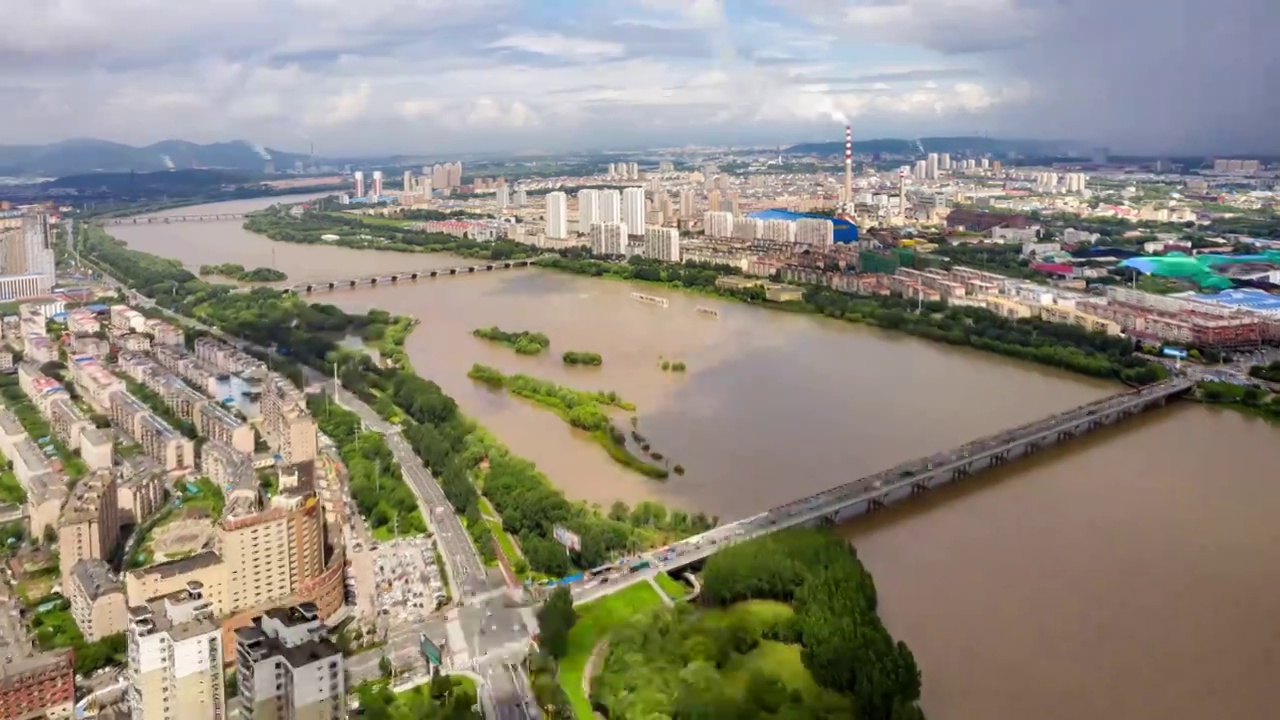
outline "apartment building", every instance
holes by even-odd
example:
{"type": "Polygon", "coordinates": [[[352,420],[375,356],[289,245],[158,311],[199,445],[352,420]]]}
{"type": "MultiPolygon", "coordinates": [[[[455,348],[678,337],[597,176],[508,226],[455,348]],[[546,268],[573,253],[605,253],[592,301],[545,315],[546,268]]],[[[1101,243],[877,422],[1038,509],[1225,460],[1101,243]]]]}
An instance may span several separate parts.
{"type": "Polygon", "coordinates": [[[25,358],[38,365],[58,360],[58,352],[57,345],[44,335],[31,334],[23,337],[23,350],[25,358]]]}
{"type": "Polygon", "coordinates": [[[709,211],[704,214],[703,221],[704,233],[707,238],[723,239],[732,237],[734,226],[734,216],[731,212],[709,211]]]}
{"type": "Polygon", "coordinates": [[[617,222],[602,222],[591,225],[589,229],[589,237],[592,254],[599,256],[620,256],[626,254],[629,234],[625,223],[617,222]]]}
{"type": "Polygon", "coordinates": [[[286,608],[272,608],[235,632],[237,686],[240,692],[236,702],[242,717],[258,720],[282,720],[293,718],[312,720],[341,720],[347,717],[344,657],[340,649],[328,636],[326,628],[313,604],[308,603],[286,608]]]}
{"type": "Polygon", "coordinates": [[[146,455],[156,460],[167,470],[195,466],[194,444],[161,418],[149,410],[145,404],[126,391],[121,390],[110,393],[110,415],[115,426],[133,438],[143,449],[146,455]]]}
{"type": "Polygon", "coordinates": [[[111,351],[111,347],[109,341],[90,335],[75,335],[69,343],[69,351],[71,355],[91,357],[100,362],[107,358],[111,351]]]}
{"type": "Polygon", "coordinates": [[[70,591],[67,595],[71,605],[72,614],[80,630],[87,640],[94,642],[111,635],[124,632],[129,628],[129,617],[123,584],[111,574],[109,565],[102,559],[87,559],[77,562],[71,569],[70,591]]]}
{"type": "Polygon", "coordinates": [[[200,410],[208,402],[205,395],[187,384],[178,377],[169,373],[156,365],[154,370],[147,372],[143,383],[159,396],[178,418],[189,421],[195,421],[200,410]]]}
{"type": "Polygon", "coordinates": [[[68,330],[73,333],[91,335],[102,330],[102,323],[97,313],[85,308],[77,308],[68,311],[66,321],[68,330]]]}
{"type": "Polygon", "coordinates": [[[118,337],[117,342],[121,348],[129,351],[138,352],[149,352],[152,348],[152,340],[149,336],[139,333],[128,333],[118,337]]]}
{"type": "Polygon", "coordinates": [[[42,414],[47,414],[48,403],[53,399],[70,397],[64,386],[57,379],[46,376],[40,370],[40,364],[33,361],[27,360],[19,364],[18,373],[19,386],[42,414]]]}
{"type": "Polygon", "coordinates": [[[263,417],[263,430],[275,440],[278,452],[286,464],[294,465],[314,461],[317,451],[317,427],[306,406],[305,396],[285,377],[273,372],[267,375],[263,385],[263,393],[259,404],[263,417]]]}
{"type": "Polygon", "coordinates": [[[207,395],[213,395],[216,378],[214,374],[205,369],[204,364],[193,355],[179,347],[162,345],[153,349],[153,356],[156,362],[162,367],[177,375],[198,388],[202,389],[207,395]]]}
{"type": "Polygon", "coordinates": [[[255,448],[255,439],[253,430],[248,424],[216,402],[206,401],[199,406],[192,419],[198,432],[211,440],[227,444],[237,451],[246,455],[252,455],[255,448]]]}
{"type": "Polygon", "coordinates": [[[7,720],[34,720],[38,718],[57,720],[73,717],[75,698],[73,654],[69,648],[31,655],[16,652],[11,655],[12,659],[0,665],[0,718],[7,720]]]}
{"type": "Polygon", "coordinates": [[[100,412],[108,412],[110,405],[110,397],[112,393],[125,390],[124,381],[106,369],[97,361],[91,358],[76,358],[68,366],[69,377],[79,390],[81,397],[100,412]]]}
{"type": "Polygon", "coordinates": [[[163,320],[153,318],[143,321],[143,332],[153,338],[153,346],[175,346],[180,347],[184,345],[185,339],[184,331],[180,328],[163,320]]]}
{"type": "Polygon", "coordinates": [[[101,560],[110,558],[119,539],[120,524],[115,476],[109,472],[102,472],[82,480],[75,486],[67,500],[58,521],[58,542],[63,595],[71,595],[72,569],[79,561],[93,559],[101,560]]]}
{"type": "Polygon", "coordinates": [[[232,373],[241,373],[264,366],[262,362],[244,353],[227,343],[210,337],[201,337],[194,342],[194,354],[197,359],[212,366],[219,372],[232,373]]]}
{"type": "Polygon", "coordinates": [[[225,700],[223,690],[223,653],[222,636],[212,603],[205,597],[200,582],[191,582],[183,589],[130,608],[130,626],[128,634],[128,703],[132,720],[222,719],[225,715],[225,700]]]}
{"type": "Polygon", "coordinates": [[[645,230],[645,257],[666,262],[680,263],[681,259],[679,231],[674,228],[651,226],[645,230]]]}
{"type": "Polygon", "coordinates": [[[11,464],[15,475],[27,496],[28,529],[31,536],[40,537],[47,527],[56,527],[61,505],[68,492],[48,458],[31,439],[15,416],[7,408],[0,408],[0,451],[11,464]]]}
{"type": "Polygon", "coordinates": [[[801,244],[824,248],[829,247],[834,244],[834,225],[831,220],[820,218],[803,218],[796,221],[795,242],[801,244]]]}
{"type": "Polygon", "coordinates": [[[117,336],[132,333],[139,333],[143,332],[146,319],[142,314],[132,308],[125,305],[116,305],[109,308],[109,326],[112,334],[117,336]]]}
{"type": "Polygon", "coordinates": [[[79,443],[79,454],[90,471],[107,470],[111,469],[114,463],[114,438],[110,430],[93,427],[89,427],[81,432],[79,443]]]}
{"type": "Polygon", "coordinates": [[[137,524],[149,518],[163,506],[166,500],[168,481],[166,473],[157,468],[151,468],[130,474],[117,484],[117,504],[121,522],[137,524]]]}
{"type": "Polygon", "coordinates": [[[85,431],[94,428],[93,424],[69,397],[56,397],[48,403],[46,415],[52,428],[57,436],[65,442],[68,448],[75,450],[80,449],[82,436],[85,431]]]}
{"type": "Polygon", "coordinates": [[[249,485],[257,493],[256,473],[252,457],[219,440],[208,440],[200,450],[199,471],[220,487],[242,486],[249,485]]]}

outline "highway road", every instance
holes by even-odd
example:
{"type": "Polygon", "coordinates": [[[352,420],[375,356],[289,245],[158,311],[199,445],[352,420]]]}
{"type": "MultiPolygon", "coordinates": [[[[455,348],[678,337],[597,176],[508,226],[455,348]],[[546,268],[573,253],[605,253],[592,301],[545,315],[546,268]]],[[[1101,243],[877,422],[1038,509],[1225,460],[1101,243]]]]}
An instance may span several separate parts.
{"type": "Polygon", "coordinates": [[[492,589],[481,556],[439,485],[395,425],[386,421],[362,401],[332,381],[327,381],[324,388],[344,407],[356,413],[368,429],[382,434],[405,478],[419,499],[421,508],[438,542],[438,547],[448,566],[450,583],[455,599],[461,602],[492,589]]]}

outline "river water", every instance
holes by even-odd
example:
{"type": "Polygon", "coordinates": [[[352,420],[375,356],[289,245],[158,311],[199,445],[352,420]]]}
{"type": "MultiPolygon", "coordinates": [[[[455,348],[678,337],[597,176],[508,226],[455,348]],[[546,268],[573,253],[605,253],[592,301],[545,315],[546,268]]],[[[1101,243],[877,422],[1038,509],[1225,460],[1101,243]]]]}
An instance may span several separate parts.
{"type": "MultiPolygon", "coordinates": [[[[934,719],[997,720],[1109,718],[1266,718],[1280,705],[1280,626],[1275,611],[1280,593],[1279,446],[1273,429],[1257,420],[1187,404],[1176,406],[843,528],[876,578],[888,627],[911,646],[925,675],[924,706],[934,719]]],[[[1111,393],[1120,388],[1022,363],[814,317],[788,315],[662,289],[532,270],[514,270],[315,296],[352,310],[378,307],[422,320],[407,347],[417,371],[434,380],[516,452],[535,461],[568,496],[600,504],[649,498],[732,518],[1111,393]],[[464,375],[476,362],[585,389],[613,389],[636,405],[640,432],[688,474],[658,483],[617,466],[597,446],[546,411],[476,385],[464,375]],[[547,333],[552,351],[533,359],[470,336],[472,329],[488,325],[547,333]],[[558,358],[565,349],[601,353],[601,368],[568,368],[558,358]],[[669,298],[666,309],[634,301],[635,290],[669,298]],[[661,358],[687,363],[683,375],[660,370],[661,358]],[[695,311],[699,306],[720,310],[719,320],[695,311]]],[[[243,231],[236,222],[113,227],[112,232],[132,246],[195,264],[274,265],[298,281],[456,264],[458,258],[279,244],[243,231]]],[[[243,210],[279,200],[226,203],[243,210]]]]}

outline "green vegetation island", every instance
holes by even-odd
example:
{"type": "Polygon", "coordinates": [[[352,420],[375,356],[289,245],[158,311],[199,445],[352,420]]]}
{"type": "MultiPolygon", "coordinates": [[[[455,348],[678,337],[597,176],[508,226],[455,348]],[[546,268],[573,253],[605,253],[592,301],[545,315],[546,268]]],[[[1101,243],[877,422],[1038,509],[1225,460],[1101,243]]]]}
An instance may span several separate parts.
{"type": "Polygon", "coordinates": [[[549,339],[545,334],[527,331],[513,332],[504,331],[495,326],[485,328],[476,328],[472,333],[475,337],[497,342],[513,349],[517,354],[526,355],[539,355],[551,345],[549,339]]]}
{"type": "Polygon", "coordinates": [[[588,720],[596,710],[612,720],[657,718],[738,719],[924,720],[918,704],[923,679],[910,650],[901,642],[895,642],[878,616],[875,584],[850,544],[828,529],[791,529],[725,549],[707,560],[696,601],[668,605],[651,583],[643,582],[575,608],[568,591],[556,590],[539,612],[541,652],[531,660],[536,695],[556,716],[588,720]]]}
{"type": "Polygon", "coordinates": [[[626,436],[612,421],[602,408],[611,407],[633,412],[636,406],[623,400],[614,391],[580,391],[521,374],[507,376],[492,367],[474,364],[467,377],[493,388],[500,388],[551,410],[569,424],[588,433],[617,463],[651,478],[666,479],[670,472],[664,468],[652,465],[631,453],[626,446],[626,436]]]}
{"type": "MultiPolygon", "coordinates": [[[[607,515],[592,507],[569,501],[533,463],[512,453],[480,425],[465,417],[437,384],[415,374],[403,346],[414,322],[377,309],[354,315],[329,304],[310,304],[301,298],[265,286],[238,293],[233,286],[212,284],[199,278],[175,261],[132,249],[97,226],[82,226],[75,243],[82,259],[156,301],[159,315],[168,312],[192,318],[259,346],[276,350],[271,366],[302,388],[306,385],[302,370],[305,365],[330,377],[336,371],[342,384],[385,418],[399,425],[405,438],[439,482],[455,511],[460,513],[483,553],[496,544],[489,523],[483,522],[481,506],[486,502],[500,515],[501,530],[517,539],[524,558],[512,564],[536,577],[562,577],[576,570],[591,569],[620,556],[704,532],[718,524],[718,518],[667,510],[658,503],[639,503],[633,510],[618,502],[607,515]],[[582,537],[582,550],[569,553],[550,534],[557,523],[582,537]],[[357,335],[392,363],[377,363],[366,351],[341,346],[343,339],[357,335]]],[[[379,469],[370,439],[365,446],[347,442],[347,459],[356,447],[370,454],[375,488],[385,494],[395,476],[390,469],[379,469]]],[[[396,516],[397,501],[387,500],[386,511],[396,516]]],[[[13,396],[26,399],[13,377],[13,396]]],[[[201,333],[189,328],[186,336],[191,344],[201,333]]],[[[332,404],[326,412],[340,414],[332,404]]]]}
{"type": "Polygon", "coordinates": [[[287,280],[289,276],[282,271],[273,268],[259,267],[247,271],[243,265],[233,263],[223,263],[225,264],[201,265],[199,269],[199,276],[213,275],[231,278],[243,282],[275,282],[287,280]]]}
{"type": "MultiPolygon", "coordinates": [[[[359,249],[375,249],[405,252],[447,252],[474,259],[497,260],[511,260],[535,257],[541,253],[536,248],[504,239],[484,242],[440,233],[430,233],[403,227],[407,223],[379,217],[364,217],[338,211],[343,206],[323,200],[311,203],[308,209],[295,216],[292,205],[278,205],[250,215],[244,222],[243,229],[263,235],[275,241],[304,244],[326,244],[359,249]]],[[[434,220],[448,219],[454,215],[429,211],[413,211],[411,219],[434,220]]]]}
{"type": "Polygon", "coordinates": [[[603,361],[601,355],[592,352],[578,351],[566,351],[562,357],[563,363],[567,365],[590,366],[596,367],[601,366],[603,361]]]}
{"type": "Polygon", "coordinates": [[[671,372],[682,373],[686,371],[686,364],[682,361],[670,361],[663,358],[660,363],[660,368],[665,372],[671,372]]]}

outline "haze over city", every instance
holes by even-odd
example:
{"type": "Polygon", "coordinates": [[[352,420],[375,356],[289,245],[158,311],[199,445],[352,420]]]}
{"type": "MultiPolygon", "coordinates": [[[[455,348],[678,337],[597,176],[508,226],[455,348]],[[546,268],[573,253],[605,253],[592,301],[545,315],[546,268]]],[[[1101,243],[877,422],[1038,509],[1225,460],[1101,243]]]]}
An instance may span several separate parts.
{"type": "Polygon", "coordinates": [[[1280,99],[1264,90],[1279,53],[1270,42],[1280,21],[1263,0],[1228,0],[1210,5],[1189,0],[1077,0],[871,0],[637,0],[630,2],[483,0],[460,4],[434,0],[397,0],[370,5],[330,0],[217,0],[207,3],[155,3],[144,0],[101,0],[88,4],[10,0],[5,10],[7,31],[0,40],[0,136],[6,144],[45,143],[73,137],[96,137],[139,145],[173,137],[203,142],[243,137],[273,147],[305,150],[312,141],[324,154],[604,148],[690,144],[778,144],[837,137],[843,115],[853,122],[856,138],[967,134],[1082,140],[1127,152],[1266,153],[1278,148],[1271,127],[1280,99]]]}

